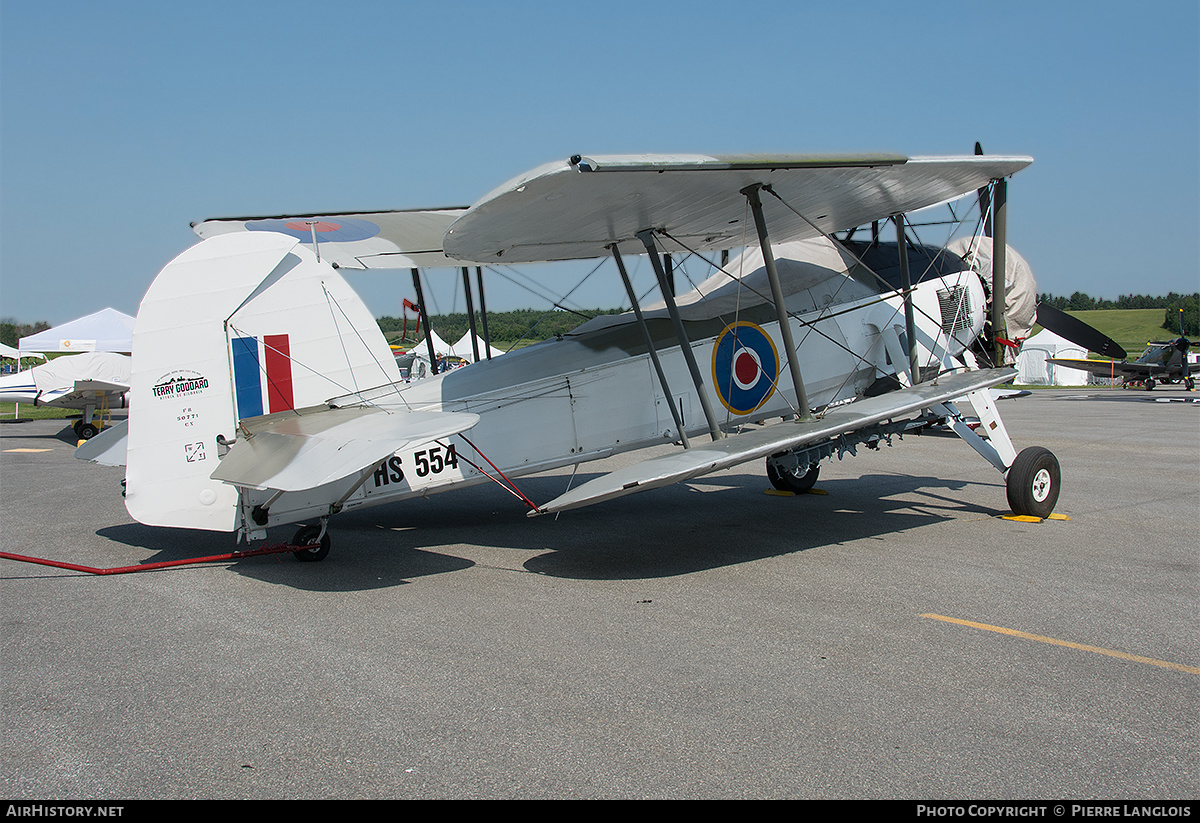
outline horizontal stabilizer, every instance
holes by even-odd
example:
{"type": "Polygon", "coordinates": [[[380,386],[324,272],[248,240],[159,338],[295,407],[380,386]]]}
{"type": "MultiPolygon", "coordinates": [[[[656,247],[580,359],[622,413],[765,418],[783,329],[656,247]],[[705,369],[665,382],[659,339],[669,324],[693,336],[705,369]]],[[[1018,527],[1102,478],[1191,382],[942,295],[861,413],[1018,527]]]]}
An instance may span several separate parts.
{"type": "Polygon", "coordinates": [[[538,514],[563,511],[686,480],[794,448],[822,441],[893,418],[909,414],[972,392],[1012,380],[1017,375],[1014,369],[1006,368],[947,375],[926,383],[834,408],[819,418],[778,424],[762,429],[731,436],[699,446],[647,460],[585,483],[539,508],[538,514]]]}
{"type": "Polygon", "coordinates": [[[243,433],[210,477],[237,486],[288,492],[316,488],[373,467],[396,451],[417,446],[470,429],[479,422],[479,415],[464,413],[428,412],[388,412],[372,407],[331,408],[317,407],[279,413],[243,422],[243,433]]]}
{"type": "Polygon", "coordinates": [[[127,447],[128,420],[123,420],[100,431],[97,435],[78,446],[74,453],[75,458],[109,466],[125,466],[127,461],[127,447]]]}

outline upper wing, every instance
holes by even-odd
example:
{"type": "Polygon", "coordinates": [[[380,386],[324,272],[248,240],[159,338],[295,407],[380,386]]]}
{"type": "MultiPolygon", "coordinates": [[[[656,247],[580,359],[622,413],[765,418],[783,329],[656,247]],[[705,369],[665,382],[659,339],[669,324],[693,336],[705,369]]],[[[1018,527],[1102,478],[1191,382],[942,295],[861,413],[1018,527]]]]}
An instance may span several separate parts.
{"type": "Polygon", "coordinates": [[[757,156],[644,155],[580,158],[548,164],[505,184],[471,207],[450,227],[444,241],[445,252],[455,259],[488,262],[523,262],[602,257],[614,243],[629,254],[645,252],[635,235],[649,228],[667,233],[660,241],[662,251],[726,249],[754,242],[754,224],[749,221],[743,189],[754,184],[768,185],[784,202],[763,193],[764,211],[773,242],[810,238],[939,203],[986,186],[991,180],[1011,175],[1033,161],[1027,157],[971,156],[947,158],[908,158],[896,155],[844,156],[777,155],[757,156]]]}
{"type": "Polygon", "coordinates": [[[936,381],[862,400],[833,409],[818,419],[782,423],[759,430],[731,436],[710,443],[644,461],[582,484],[539,508],[538,514],[567,510],[682,481],[800,446],[815,443],[892,418],[912,413],[972,392],[1011,380],[1017,373],[1013,368],[969,372],[939,377],[936,381]]]}
{"type": "Polygon", "coordinates": [[[193,223],[191,228],[202,238],[238,231],[269,231],[287,235],[312,248],[315,235],[316,249],[322,259],[340,267],[361,269],[431,267],[464,265],[461,261],[448,259],[442,248],[442,239],[449,226],[467,210],[460,208],[260,217],[216,218],[193,223]]]}
{"type": "Polygon", "coordinates": [[[1086,371],[1093,375],[1100,377],[1113,377],[1117,376],[1128,377],[1146,377],[1167,371],[1163,365],[1154,363],[1143,363],[1103,360],[1063,358],[1048,358],[1045,362],[1074,369],[1086,371]]]}
{"type": "Polygon", "coordinates": [[[319,487],[372,467],[398,450],[419,445],[472,428],[479,420],[478,415],[464,413],[428,412],[388,412],[368,407],[318,408],[282,412],[242,422],[246,434],[235,443],[210,477],[236,486],[284,491],[298,491],[319,487]]]}

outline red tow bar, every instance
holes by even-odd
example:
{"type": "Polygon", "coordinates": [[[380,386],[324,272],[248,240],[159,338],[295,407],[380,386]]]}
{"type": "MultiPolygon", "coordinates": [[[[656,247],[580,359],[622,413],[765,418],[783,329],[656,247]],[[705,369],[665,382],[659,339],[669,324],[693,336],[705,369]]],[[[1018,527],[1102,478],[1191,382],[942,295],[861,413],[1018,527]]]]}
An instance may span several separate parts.
{"type": "Polygon", "coordinates": [[[307,547],[284,544],[276,544],[255,549],[196,558],[159,562],[112,568],[99,568],[65,562],[27,556],[6,552],[0,552],[0,558],[49,566],[57,568],[98,575],[122,574],[196,564],[231,561],[256,556],[298,551],[307,547]]]}

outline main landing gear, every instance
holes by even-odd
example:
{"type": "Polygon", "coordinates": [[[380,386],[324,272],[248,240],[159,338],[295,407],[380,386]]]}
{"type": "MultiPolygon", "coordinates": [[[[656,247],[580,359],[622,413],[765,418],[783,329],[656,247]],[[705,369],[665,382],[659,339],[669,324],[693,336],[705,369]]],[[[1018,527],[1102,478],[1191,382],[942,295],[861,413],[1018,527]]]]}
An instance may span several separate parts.
{"type": "Polygon", "coordinates": [[[805,470],[791,471],[768,458],[766,465],[767,476],[772,485],[776,490],[802,494],[812,489],[818,478],[820,466],[811,466],[805,470]]]}
{"type": "Polygon", "coordinates": [[[292,546],[307,547],[292,551],[297,560],[305,562],[314,562],[322,560],[327,556],[330,550],[331,540],[324,523],[304,525],[296,532],[291,542],[292,546]]]}
{"type": "Polygon", "coordinates": [[[1042,447],[1028,447],[1019,453],[1006,475],[1007,499],[1014,514],[1042,518],[1048,517],[1053,511],[1059,497],[1061,478],[1059,463],[1053,453],[1042,447]]]}
{"type": "Polygon", "coordinates": [[[100,429],[95,423],[78,420],[73,425],[73,429],[78,438],[84,440],[90,439],[99,433],[100,429]]]}
{"type": "Polygon", "coordinates": [[[766,459],[766,473],[773,487],[778,490],[801,494],[812,489],[818,477],[820,461],[835,454],[854,453],[857,444],[876,449],[882,441],[891,444],[891,436],[908,431],[920,431],[933,420],[943,421],[1005,476],[1007,500],[1013,513],[1019,516],[1047,519],[1052,514],[1059,498],[1061,482],[1061,470],[1057,459],[1051,451],[1041,446],[1028,447],[1017,454],[987,392],[975,392],[970,397],[981,422],[971,426],[953,404],[940,404],[920,418],[877,425],[844,434],[834,440],[772,455],[766,459]]]}

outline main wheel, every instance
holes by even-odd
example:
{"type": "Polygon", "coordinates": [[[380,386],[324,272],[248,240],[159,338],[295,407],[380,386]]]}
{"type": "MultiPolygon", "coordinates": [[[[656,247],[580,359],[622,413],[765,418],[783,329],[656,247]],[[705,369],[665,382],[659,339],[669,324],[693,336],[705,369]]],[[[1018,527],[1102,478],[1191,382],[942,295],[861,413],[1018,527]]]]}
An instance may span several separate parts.
{"type": "Polygon", "coordinates": [[[1053,453],[1042,447],[1029,447],[1020,452],[1008,471],[1006,479],[1007,496],[1011,509],[1015,514],[1046,518],[1052,513],[1059,497],[1061,478],[1059,463],[1053,453]]]}
{"type": "Polygon", "coordinates": [[[804,475],[800,476],[780,469],[769,458],[766,463],[767,475],[774,489],[800,494],[809,491],[816,483],[819,473],[819,466],[812,466],[804,475]]]}
{"type": "Polygon", "coordinates": [[[311,547],[293,552],[294,557],[300,561],[311,562],[323,560],[329,552],[331,543],[328,531],[323,535],[318,543],[318,537],[321,532],[321,525],[303,525],[296,533],[291,541],[292,545],[311,547]]]}
{"type": "Polygon", "coordinates": [[[85,440],[90,439],[99,433],[99,429],[94,423],[78,423],[77,433],[80,438],[85,440]]]}

